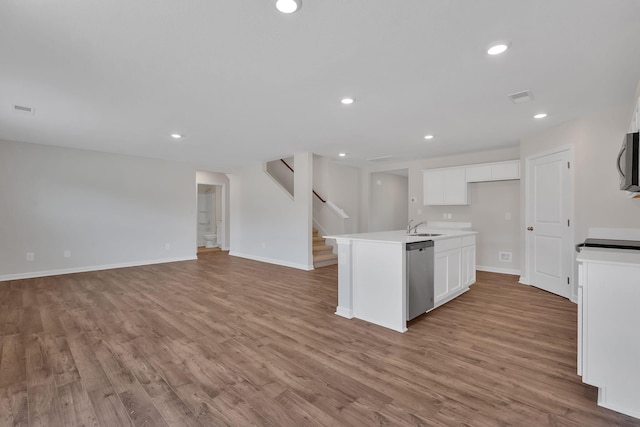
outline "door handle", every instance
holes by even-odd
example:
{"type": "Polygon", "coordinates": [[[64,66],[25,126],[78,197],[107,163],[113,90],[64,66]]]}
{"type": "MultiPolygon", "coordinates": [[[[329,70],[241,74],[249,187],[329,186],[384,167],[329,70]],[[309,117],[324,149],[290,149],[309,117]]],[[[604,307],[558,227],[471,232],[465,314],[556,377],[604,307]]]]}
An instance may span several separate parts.
{"type": "Polygon", "coordinates": [[[533,231],[534,229],[534,228],[530,226],[528,227],[527,228],[528,231],[533,231]]]}

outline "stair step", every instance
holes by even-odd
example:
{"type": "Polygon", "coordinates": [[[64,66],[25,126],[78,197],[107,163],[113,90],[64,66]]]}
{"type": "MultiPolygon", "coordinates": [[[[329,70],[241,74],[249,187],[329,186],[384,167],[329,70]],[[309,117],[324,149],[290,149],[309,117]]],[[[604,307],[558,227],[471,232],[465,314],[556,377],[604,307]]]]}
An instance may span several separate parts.
{"type": "Polygon", "coordinates": [[[313,248],[313,252],[322,251],[327,250],[325,249],[333,250],[333,246],[322,243],[322,244],[315,245],[314,243],[313,248]]]}
{"type": "Polygon", "coordinates": [[[324,254],[326,255],[322,255],[314,256],[314,268],[324,267],[325,266],[334,265],[338,263],[338,256],[335,254],[324,254]]]}
{"type": "Polygon", "coordinates": [[[312,237],[313,242],[324,242],[325,240],[325,239],[319,236],[313,236],[313,239],[312,237]]]}
{"type": "Polygon", "coordinates": [[[313,255],[314,259],[319,256],[333,254],[333,252],[332,248],[328,249],[327,249],[319,251],[313,251],[313,255]]]}

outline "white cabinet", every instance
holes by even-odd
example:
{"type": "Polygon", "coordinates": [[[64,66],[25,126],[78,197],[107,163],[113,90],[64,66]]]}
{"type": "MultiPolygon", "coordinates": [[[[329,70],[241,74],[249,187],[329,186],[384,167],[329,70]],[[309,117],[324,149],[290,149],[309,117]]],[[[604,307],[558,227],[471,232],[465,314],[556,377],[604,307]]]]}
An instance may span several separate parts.
{"type": "Polygon", "coordinates": [[[474,165],[466,167],[466,182],[475,182],[490,181],[492,176],[492,168],[490,164],[482,165],[474,165]]]}
{"type": "Polygon", "coordinates": [[[436,306],[440,305],[461,293],[467,290],[469,286],[475,282],[475,236],[466,236],[461,238],[455,238],[443,240],[435,240],[434,245],[434,298],[436,306]]]}
{"type": "Polygon", "coordinates": [[[513,161],[499,162],[483,164],[471,165],[466,167],[466,182],[481,182],[490,181],[509,180],[520,179],[520,160],[515,160],[513,161]]]}
{"type": "Polygon", "coordinates": [[[464,205],[468,204],[468,190],[466,178],[465,168],[446,168],[442,169],[438,169],[424,170],[423,175],[424,205],[464,205]]]}
{"type": "Polygon", "coordinates": [[[473,244],[462,246],[461,251],[461,282],[462,286],[468,286],[471,284],[475,283],[476,277],[476,266],[475,255],[476,250],[475,243],[475,236],[470,236],[473,240],[473,244]]]}
{"type": "Polygon", "coordinates": [[[520,179],[520,160],[508,161],[464,166],[448,168],[430,169],[423,171],[424,205],[469,205],[468,183],[520,179]]]}
{"type": "Polygon", "coordinates": [[[635,417],[640,419],[640,336],[637,329],[640,324],[640,280],[640,255],[634,251],[608,251],[585,249],[578,257],[578,374],[582,376],[583,382],[598,387],[598,405],[635,417]]]}
{"type": "Polygon", "coordinates": [[[457,249],[434,254],[434,298],[436,305],[440,302],[459,289],[461,285],[460,278],[460,260],[461,254],[460,249],[457,249]]]}

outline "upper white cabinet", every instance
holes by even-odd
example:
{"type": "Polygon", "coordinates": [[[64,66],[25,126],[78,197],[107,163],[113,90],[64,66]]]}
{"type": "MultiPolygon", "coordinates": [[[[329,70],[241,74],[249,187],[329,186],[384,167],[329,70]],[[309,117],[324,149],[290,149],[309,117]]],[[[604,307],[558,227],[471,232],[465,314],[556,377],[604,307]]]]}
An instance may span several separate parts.
{"type": "Polygon", "coordinates": [[[466,167],[466,182],[478,182],[491,181],[520,179],[520,160],[513,160],[515,161],[498,162],[485,164],[471,165],[466,167]]]}
{"type": "Polygon", "coordinates": [[[466,172],[464,167],[458,168],[449,168],[425,170],[423,175],[424,205],[464,205],[468,204],[468,190],[466,178],[466,172]]]}
{"type": "Polygon", "coordinates": [[[468,187],[467,183],[478,182],[520,179],[520,160],[508,161],[455,167],[423,170],[423,177],[424,205],[469,205],[468,187]]]}

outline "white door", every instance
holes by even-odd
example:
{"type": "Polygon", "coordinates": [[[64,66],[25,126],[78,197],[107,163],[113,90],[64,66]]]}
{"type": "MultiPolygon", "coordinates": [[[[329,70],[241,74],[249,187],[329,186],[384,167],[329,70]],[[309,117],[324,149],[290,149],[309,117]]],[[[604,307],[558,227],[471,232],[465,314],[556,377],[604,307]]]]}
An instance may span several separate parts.
{"type": "Polygon", "coordinates": [[[527,159],[527,229],[526,234],[528,283],[545,290],[567,298],[571,296],[573,264],[572,223],[572,182],[570,164],[572,153],[570,148],[560,151],[527,159]]]}

